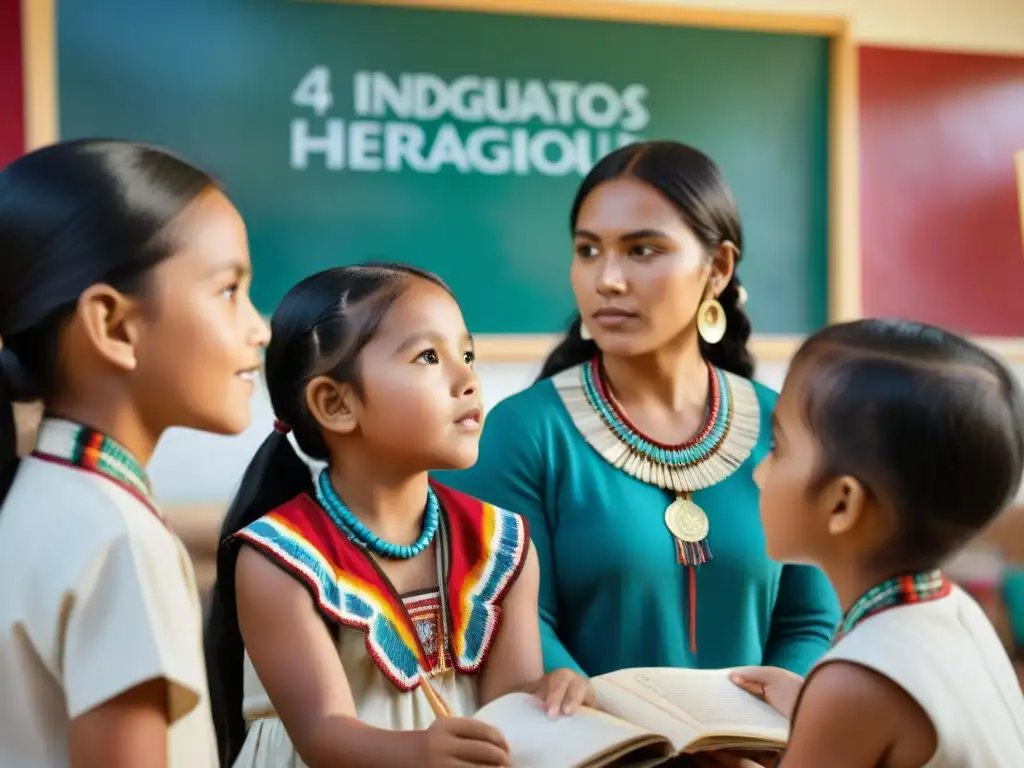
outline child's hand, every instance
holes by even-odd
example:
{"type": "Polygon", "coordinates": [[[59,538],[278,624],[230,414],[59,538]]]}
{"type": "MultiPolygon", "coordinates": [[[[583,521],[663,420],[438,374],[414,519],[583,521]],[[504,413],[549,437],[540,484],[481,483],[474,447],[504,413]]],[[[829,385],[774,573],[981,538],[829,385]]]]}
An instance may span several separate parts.
{"type": "Polygon", "coordinates": [[[774,667],[753,666],[735,669],[729,678],[735,685],[765,701],[787,719],[791,719],[798,696],[803,683],[803,678],[787,670],[774,667]]]}
{"type": "Polygon", "coordinates": [[[596,702],[596,693],[589,679],[583,677],[571,669],[558,669],[544,676],[536,685],[532,694],[543,702],[543,706],[550,717],[557,717],[561,715],[572,715],[582,706],[593,706],[596,702]]]}
{"type": "Polygon", "coordinates": [[[424,762],[417,763],[428,768],[450,768],[469,765],[506,768],[511,765],[510,751],[502,734],[495,728],[482,722],[466,718],[442,717],[435,720],[423,733],[425,739],[424,762]]]}

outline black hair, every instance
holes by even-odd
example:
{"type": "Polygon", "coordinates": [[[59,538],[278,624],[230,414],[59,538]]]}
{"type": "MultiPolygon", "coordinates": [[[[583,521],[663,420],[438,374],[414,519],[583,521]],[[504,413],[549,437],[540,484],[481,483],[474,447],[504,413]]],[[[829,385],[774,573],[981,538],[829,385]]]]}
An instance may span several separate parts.
{"type": "MultiPolygon", "coordinates": [[[[285,295],[271,319],[271,340],[266,352],[265,379],[275,419],[289,427],[297,445],[308,458],[326,463],[329,455],[320,427],[307,408],[306,389],[314,378],[326,375],[339,382],[348,382],[359,391],[358,360],[361,351],[371,341],[388,311],[414,278],[424,280],[451,291],[437,275],[405,264],[375,263],[329,269],[305,278],[285,295]]],[[[267,513],[304,493],[314,493],[311,469],[290,445],[288,435],[275,430],[267,437],[248,466],[221,528],[216,573],[206,632],[206,659],[212,706],[222,765],[232,765],[246,737],[242,711],[244,646],[238,623],[235,590],[235,565],[239,548],[232,536],[267,513]]]]}
{"type": "MultiPolygon", "coordinates": [[[[720,169],[708,156],[693,147],[674,141],[652,141],[632,144],[614,151],[600,160],[584,179],[577,192],[570,214],[570,229],[575,230],[581,207],[594,189],[604,182],[625,178],[636,179],[654,188],[676,207],[680,215],[710,254],[727,241],[736,247],[737,266],[743,252],[742,226],[734,197],[720,169]]],[[[715,366],[747,378],[754,376],[754,360],[747,346],[751,333],[751,323],[742,306],[739,277],[735,274],[718,297],[724,311],[726,323],[725,336],[715,345],[699,342],[703,357],[715,366]]],[[[546,359],[538,380],[547,378],[592,358],[599,351],[594,341],[582,339],[580,333],[581,318],[577,314],[571,322],[564,338],[546,359]]]]}
{"type": "Polygon", "coordinates": [[[57,143],[24,155],[0,171],[0,366],[0,503],[7,496],[17,465],[13,403],[50,399],[59,387],[59,338],[83,291],[101,282],[129,295],[142,292],[148,271],[175,252],[174,237],[167,237],[169,225],[204,191],[217,185],[208,174],[163,149],[124,141],[92,139],[57,143]]]}
{"type": "Polygon", "coordinates": [[[831,479],[846,475],[856,478],[869,494],[892,508],[897,531],[891,546],[878,555],[879,564],[914,571],[934,567],[987,524],[1013,499],[1024,471],[1024,396],[1015,377],[997,357],[963,338],[933,326],[905,321],[868,319],[830,326],[808,338],[794,357],[788,377],[798,379],[804,420],[820,445],[821,458],[814,487],[820,489],[831,479]]]}

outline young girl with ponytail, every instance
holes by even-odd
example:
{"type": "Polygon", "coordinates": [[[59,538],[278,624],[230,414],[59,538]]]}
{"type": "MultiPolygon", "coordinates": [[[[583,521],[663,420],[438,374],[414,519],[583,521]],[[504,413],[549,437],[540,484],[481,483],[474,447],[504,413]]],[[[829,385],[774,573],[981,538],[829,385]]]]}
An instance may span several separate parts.
{"type": "Polygon", "coordinates": [[[525,519],[427,480],[428,470],[464,468],[475,462],[482,418],[480,386],[473,365],[473,344],[453,295],[437,276],[405,265],[385,264],[335,268],[309,277],[290,290],[274,313],[265,376],[277,423],[246,472],[224,524],[207,638],[208,668],[223,765],[250,768],[440,766],[510,766],[506,742],[494,728],[469,718],[481,705],[515,689],[537,692],[551,711],[567,714],[594,697],[589,682],[564,669],[544,679],[537,611],[538,568],[525,519]],[[292,446],[291,439],[306,457],[324,465],[313,473],[292,446]],[[439,704],[450,713],[437,718],[439,704]]]}
{"type": "Polygon", "coordinates": [[[751,331],[737,269],[745,249],[736,203],[718,167],[703,152],[668,141],[628,145],[603,158],[582,182],[569,219],[575,246],[570,273],[579,313],[532,387],[499,403],[489,412],[477,463],[469,470],[443,475],[445,482],[488,501],[521,512],[530,523],[541,572],[540,607],[545,667],[568,667],[591,676],[623,668],[659,666],[717,668],[751,663],[779,665],[802,674],[826,649],[840,613],[832,589],[818,569],[775,563],[766,555],[753,470],[769,450],[775,393],[750,380],[755,367],[747,345],[751,331]]]}
{"type": "Polygon", "coordinates": [[[217,762],[201,643],[200,606],[189,557],[155,505],[145,468],[163,431],[177,426],[233,435],[248,426],[253,383],[268,330],[248,299],[250,267],[244,223],[209,175],[161,149],[126,142],[91,140],[55,144],[24,156],[0,172],[0,581],[0,765],[39,768],[212,768],[217,762]],[[46,410],[33,453],[19,462],[12,405],[42,400],[46,410]]]}

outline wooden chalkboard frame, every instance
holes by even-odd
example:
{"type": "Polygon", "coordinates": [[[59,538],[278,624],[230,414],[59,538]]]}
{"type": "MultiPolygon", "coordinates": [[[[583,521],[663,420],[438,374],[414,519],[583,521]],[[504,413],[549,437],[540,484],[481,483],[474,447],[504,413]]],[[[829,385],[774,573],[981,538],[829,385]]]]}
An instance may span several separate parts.
{"type": "MultiPolygon", "coordinates": [[[[847,20],[840,16],[789,14],[681,7],[673,3],[623,2],[619,0],[298,0],[501,14],[571,18],[824,36],[830,38],[830,78],[828,118],[829,144],[828,170],[829,204],[828,291],[828,318],[830,322],[861,317],[857,49],[847,20]]],[[[59,136],[56,34],[56,0],[22,0],[22,25],[24,58],[26,151],[58,140],[59,136]]],[[[559,338],[552,334],[492,334],[477,338],[477,351],[480,362],[534,362],[543,357],[559,338]]],[[[751,346],[757,359],[764,362],[788,361],[802,338],[795,335],[755,335],[751,346]]]]}

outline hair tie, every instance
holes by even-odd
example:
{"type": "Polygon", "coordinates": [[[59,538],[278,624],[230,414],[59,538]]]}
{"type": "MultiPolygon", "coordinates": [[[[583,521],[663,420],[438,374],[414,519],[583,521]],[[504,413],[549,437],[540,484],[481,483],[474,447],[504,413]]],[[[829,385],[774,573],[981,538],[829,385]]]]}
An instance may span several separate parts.
{"type": "Polygon", "coordinates": [[[285,435],[289,434],[293,430],[290,426],[283,422],[275,418],[273,424],[274,430],[280,434],[285,435]]]}
{"type": "Polygon", "coordinates": [[[13,402],[29,402],[40,398],[32,378],[21,363],[14,351],[6,347],[0,347],[0,382],[7,391],[13,402]]]}

